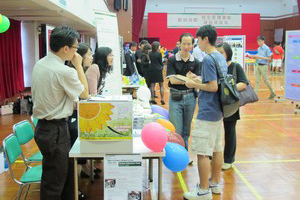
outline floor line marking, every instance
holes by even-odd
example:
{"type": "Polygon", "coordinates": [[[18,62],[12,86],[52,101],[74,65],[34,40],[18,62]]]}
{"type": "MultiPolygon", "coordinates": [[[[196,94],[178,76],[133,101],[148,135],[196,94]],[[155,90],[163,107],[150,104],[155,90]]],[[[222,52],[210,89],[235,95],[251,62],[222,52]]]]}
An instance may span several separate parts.
{"type": "Polygon", "coordinates": [[[182,176],[181,172],[177,172],[177,175],[180,182],[180,184],[184,192],[184,193],[188,192],[188,190],[186,186],[185,182],[182,176]]]}
{"type": "Polygon", "coordinates": [[[250,190],[254,195],[255,196],[257,200],[263,200],[262,198],[250,183],[237,168],[233,165],[234,166],[232,166],[234,170],[241,179],[250,190]]]}
{"type": "Polygon", "coordinates": [[[254,119],[244,119],[244,118],[240,120],[243,121],[272,121],[287,120],[285,121],[290,120],[300,120],[300,117],[296,117],[298,118],[268,118],[254,119]]]}
{"type": "Polygon", "coordinates": [[[241,116],[246,117],[251,117],[266,116],[295,116],[295,114],[256,114],[250,115],[248,114],[244,115],[244,114],[241,116]]]}
{"type": "Polygon", "coordinates": [[[235,163],[243,164],[260,163],[283,163],[296,162],[300,162],[300,159],[289,159],[287,160],[273,160],[257,161],[235,161],[235,163]]]}

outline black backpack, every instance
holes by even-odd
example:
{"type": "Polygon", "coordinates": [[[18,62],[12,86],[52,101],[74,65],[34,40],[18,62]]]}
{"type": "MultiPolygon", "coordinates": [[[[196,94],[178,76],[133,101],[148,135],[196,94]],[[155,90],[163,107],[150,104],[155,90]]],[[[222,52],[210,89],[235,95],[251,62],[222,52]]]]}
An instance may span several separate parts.
{"type": "Polygon", "coordinates": [[[213,55],[209,54],[212,58],[214,61],[217,70],[218,84],[218,92],[220,97],[221,107],[221,108],[223,112],[223,117],[225,118],[229,117],[235,113],[236,113],[239,108],[240,103],[239,100],[239,93],[236,86],[236,81],[234,76],[230,74],[228,74],[224,77],[220,68],[219,63],[218,63],[213,55]]]}

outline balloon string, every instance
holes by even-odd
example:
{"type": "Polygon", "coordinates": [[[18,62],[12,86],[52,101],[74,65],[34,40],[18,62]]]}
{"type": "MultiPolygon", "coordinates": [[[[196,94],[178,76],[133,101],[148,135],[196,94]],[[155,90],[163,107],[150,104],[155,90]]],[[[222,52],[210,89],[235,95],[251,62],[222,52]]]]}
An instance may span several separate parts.
{"type": "Polygon", "coordinates": [[[182,188],[184,192],[184,193],[188,192],[188,190],[186,186],[185,182],[182,176],[181,172],[177,172],[177,175],[180,182],[182,188]]]}

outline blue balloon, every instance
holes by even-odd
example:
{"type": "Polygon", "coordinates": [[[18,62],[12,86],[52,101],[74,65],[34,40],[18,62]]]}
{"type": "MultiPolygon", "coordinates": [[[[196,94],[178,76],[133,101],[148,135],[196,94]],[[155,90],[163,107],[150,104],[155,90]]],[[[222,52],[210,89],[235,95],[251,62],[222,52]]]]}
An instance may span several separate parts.
{"type": "Polygon", "coordinates": [[[151,108],[152,112],[155,113],[159,114],[168,120],[169,119],[168,116],[169,114],[167,110],[162,107],[161,107],[157,105],[152,105],[151,108]]]}
{"type": "Polygon", "coordinates": [[[166,145],[165,149],[166,155],[163,159],[163,162],[166,167],[170,170],[174,172],[178,172],[182,171],[187,167],[189,162],[189,158],[188,151],[182,146],[176,143],[172,143],[168,142],[166,145]]]}

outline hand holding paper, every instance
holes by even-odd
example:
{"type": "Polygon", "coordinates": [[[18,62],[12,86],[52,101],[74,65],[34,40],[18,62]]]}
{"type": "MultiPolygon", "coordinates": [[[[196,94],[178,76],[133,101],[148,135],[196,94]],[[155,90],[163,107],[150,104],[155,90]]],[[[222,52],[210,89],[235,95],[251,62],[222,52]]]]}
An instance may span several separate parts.
{"type": "Polygon", "coordinates": [[[189,79],[187,77],[180,75],[170,75],[165,78],[169,79],[174,81],[171,82],[178,82],[178,81],[182,83],[186,82],[186,79],[189,79]]]}

